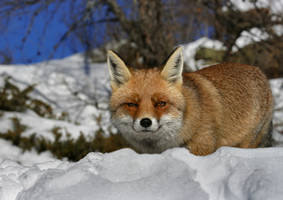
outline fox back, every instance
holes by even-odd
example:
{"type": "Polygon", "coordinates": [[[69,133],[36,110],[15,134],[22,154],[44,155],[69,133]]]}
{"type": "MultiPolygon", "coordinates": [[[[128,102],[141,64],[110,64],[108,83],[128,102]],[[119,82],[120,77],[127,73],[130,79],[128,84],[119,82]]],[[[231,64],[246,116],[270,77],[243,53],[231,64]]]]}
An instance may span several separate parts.
{"type": "Polygon", "coordinates": [[[229,146],[247,148],[252,148],[270,145],[271,135],[273,101],[271,91],[267,80],[263,73],[256,67],[240,64],[219,64],[191,73],[183,73],[183,63],[182,48],[178,47],[171,55],[162,69],[157,68],[136,70],[128,68],[122,60],[112,51],[108,52],[108,63],[112,93],[110,104],[112,115],[112,120],[123,135],[139,152],[158,153],[173,147],[186,147],[193,153],[197,155],[206,155],[212,153],[222,146],[229,146]]]}

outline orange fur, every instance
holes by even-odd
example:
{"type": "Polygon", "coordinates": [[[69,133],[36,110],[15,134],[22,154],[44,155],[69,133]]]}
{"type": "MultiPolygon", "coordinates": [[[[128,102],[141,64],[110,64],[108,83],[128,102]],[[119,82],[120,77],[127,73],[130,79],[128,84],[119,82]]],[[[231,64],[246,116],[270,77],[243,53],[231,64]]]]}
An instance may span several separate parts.
{"type": "Polygon", "coordinates": [[[265,139],[264,135],[270,134],[265,126],[269,126],[272,121],[272,115],[273,103],[272,94],[267,80],[263,73],[256,67],[246,65],[226,63],[215,65],[193,73],[184,74],[185,83],[189,86],[184,89],[185,96],[192,99],[187,102],[187,109],[192,108],[191,112],[197,112],[198,116],[193,116],[188,112],[185,117],[186,118],[182,132],[183,137],[186,142],[188,148],[194,153],[200,155],[205,155],[213,152],[218,148],[222,146],[230,146],[246,148],[259,147],[261,143],[265,142],[260,139],[265,139]],[[191,130],[190,133],[186,130],[191,130]]]}
{"type": "Polygon", "coordinates": [[[121,128],[125,132],[130,128],[129,133],[125,133],[134,146],[139,150],[143,152],[160,152],[168,148],[179,146],[185,146],[193,153],[197,155],[206,155],[214,152],[218,148],[222,146],[229,146],[247,148],[253,148],[269,144],[268,138],[272,119],[272,115],[273,101],[271,91],[267,80],[263,73],[256,67],[240,64],[234,64],[228,63],[215,65],[192,73],[186,73],[179,75],[182,70],[182,57],[181,50],[177,49],[167,62],[163,70],[155,69],[139,70],[127,70],[126,66],[118,66],[121,73],[117,75],[121,80],[115,82],[115,69],[116,65],[111,66],[118,59],[117,63],[121,64],[121,60],[114,54],[110,56],[113,61],[109,61],[113,76],[111,77],[112,93],[110,104],[113,121],[118,123],[125,123],[121,128]],[[138,125],[138,130],[140,125],[137,121],[146,118],[152,119],[155,124],[157,122],[158,130],[145,132],[136,130],[138,125]],[[165,139],[157,134],[162,134],[170,139],[165,139]],[[124,117],[126,121],[118,121],[124,117]],[[168,135],[166,132],[166,127],[168,130],[168,135]],[[159,144],[158,140],[163,140],[159,144]],[[134,133],[134,137],[130,135],[134,133]],[[174,66],[174,63],[179,66],[174,66]],[[125,77],[122,76],[126,73],[125,77]]]}

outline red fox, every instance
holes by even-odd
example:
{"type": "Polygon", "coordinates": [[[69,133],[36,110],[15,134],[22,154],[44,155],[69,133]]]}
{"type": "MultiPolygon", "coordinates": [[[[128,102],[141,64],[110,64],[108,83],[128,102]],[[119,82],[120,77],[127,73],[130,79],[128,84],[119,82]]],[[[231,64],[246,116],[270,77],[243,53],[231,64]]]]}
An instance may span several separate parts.
{"type": "Polygon", "coordinates": [[[112,51],[108,51],[107,61],[109,70],[112,93],[110,101],[110,107],[112,115],[112,120],[125,138],[137,151],[145,153],[158,153],[172,147],[186,147],[192,153],[196,155],[207,155],[212,153],[222,146],[228,146],[246,148],[262,147],[271,145],[271,140],[273,100],[271,91],[266,77],[257,67],[241,64],[234,64],[228,63],[215,65],[190,73],[183,73],[183,64],[182,47],[178,47],[173,52],[162,69],[158,68],[135,70],[127,67],[120,57],[112,51]]]}

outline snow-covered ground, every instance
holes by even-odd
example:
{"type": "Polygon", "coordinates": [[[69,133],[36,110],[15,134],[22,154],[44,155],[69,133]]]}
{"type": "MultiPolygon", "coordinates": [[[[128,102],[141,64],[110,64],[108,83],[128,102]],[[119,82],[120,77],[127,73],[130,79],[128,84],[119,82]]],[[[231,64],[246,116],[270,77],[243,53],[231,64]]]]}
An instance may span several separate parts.
{"type": "MultiPolygon", "coordinates": [[[[164,200],[169,199],[175,200],[182,199],[210,199],[214,200],[229,199],[235,200],[250,199],[283,199],[283,148],[279,147],[260,149],[242,149],[223,147],[213,154],[205,157],[193,156],[188,150],[180,148],[172,149],[160,154],[138,154],[129,149],[122,150],[107,154],[91,153],[78,162],[73,163],[66,160],[57,160],[50,153],[46,152],[39,155],[33,151],[23,153],[18,147],[13,146],[10,142],[0,139],[0,200],[66,200],[79,199],[83,200],[94,199],[160,199],[164,200]]],[[[79,54],[64,59],[30,65],[16,66],[0,66],[0,77],[11,76],[11,81],[19,87],[24,88],[30,84],[36,83],[35,91],[30,95],[49,103],[56,113],[68,112],[70,116],[63,120],[48,119],[38,116],[31,111],[25,113],[5,112],[0,118],[1,133],[12,128],[11,118],[16,117],[28,127],[22,135],[28,135],[32,134],[52,140],[51,130],[55,127],[60,127],[75,138],[82,132],[86,135],[93,135],[97,129],[102,128],[106,131],[115,131],[110,122],[110,115],[107,109],[107,100],[110,93],[106,63],[90,64],[91,72],[87,77],[82,69],[84,58],[79,54]]],[[[283,79],[275,79],[270,81],[275,101],[274,123],[275,127],[273,134],[277,146],[282,146],[283,136],[279,132],[283,130],[283,79]]],[[[219,49],[223,48],[221,43],[203,38],[195,42],[184,46],[184,53],[185,61],[191,66],[197,68],[199,63],[192,60],[196,50],[201,46],[210,47],[219,49]]]]}
{"type": "Polygon", "coordinates": [[[282,171],[283,165],[283,148],[249,149],[239,149],[224,147],[212,155],[204,157],[194,156],[185,149],[179,148],[168,150],[161,154],[150,155],[146,154],[140,155],[129,149],[120,150],[110,154],[90,153],[79,162],[73,163],[63,161],[53,160],[28,166],[24,166],[10,160],[3,160],[0,164],[0,200],[6,200],[75,200],[79,199],[86,200],[98,199],[109,200],[131,200],[135,199],[170,200],[185,200],[189,199],[200,200],[240,200],[249,199],[260,200],[283,199],[283,175],[282,171]]]}
{"type": "Polygon", "coordinates": [[[19,118],[21,122],[31,128],[25,131],[24,135],[28,135],[34,133],[38,136],[42,135],[45,137],[52,139],[51,129],[55,127],[60,127],[71,134],[76,138],[81,132],[88,135],[93,135],[95,131],[101,128],[107,133],[109,130],[116,131],[110,124],[110,114],[107,110],[107,102],[110,92],[110,87],[108,83],[108,73],[106,63],[98,63],[89,65],[91,70],[88,76],[84,73],[83,66],[85,65],[84,58],[80,53],[60,60],[54,60],[47,62],[39,63],[31,65],[17,65],[13,66],[7,65],[1,65],[0,68],[0,86],[2,88],[4,77],[13,77],[9,80],[22,89],[32,84],[36,84],[35,91],[31,93],[32,97],[39,99],[51,105],[55,114],[59,115],[63,112],[68,113],[66,121],[52,120],[40,117],[30,111],[24,114],[20,113],[5,113],[0,122],[0,127],[4,127],[3,131],[7,130],[10,126],[10,118],[15,117],[19,118]],[[101,122],[98,125],[97,121],[101,122]]]}

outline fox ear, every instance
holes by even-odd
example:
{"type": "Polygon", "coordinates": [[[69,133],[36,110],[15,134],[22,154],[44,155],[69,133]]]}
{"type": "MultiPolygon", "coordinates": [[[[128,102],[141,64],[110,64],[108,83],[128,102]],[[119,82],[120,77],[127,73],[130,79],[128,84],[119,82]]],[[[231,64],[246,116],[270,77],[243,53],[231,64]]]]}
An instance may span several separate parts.
{"type": "Polygon", "coordinates": [[[107,61],[110,77],[110,81],[112,89],[114,88],[118,88],[118,87],[126,82],[130,79],[131,75],[130,71],[120,57],[115,53],[113,51],[109,50],[107,56],[107,61]]]}
{"type": "Polygon", "coordinates": [[[181,46],[179,46],[172,52],[163,69],[161,73],[161,76],[166,80],[169,82],[174,83],[182,83],[183,62],[183,54],[182,56],[183,47],[181,46]]]}

